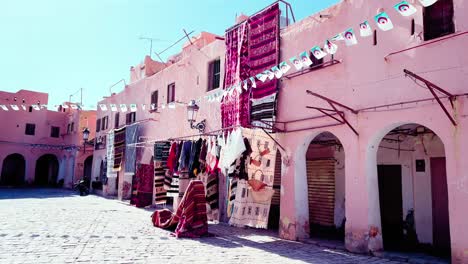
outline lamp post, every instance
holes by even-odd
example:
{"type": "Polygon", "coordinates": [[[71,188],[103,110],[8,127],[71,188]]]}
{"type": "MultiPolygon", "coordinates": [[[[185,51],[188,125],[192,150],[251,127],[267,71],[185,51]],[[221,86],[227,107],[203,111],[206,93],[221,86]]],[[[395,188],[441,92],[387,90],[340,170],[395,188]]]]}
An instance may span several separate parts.
{"type": "Polygon", "coordinates": [[[85,127],[82,132],[83,134],[83,142],[84,140],[83,146],[84,144],[83,153],[87,152],[86,151],[86,145],[89,138],[90,131],[89,130],[87,127],[85,127]]]}
{"type": "Polygon", "coordinates": [[[195,100],[191,100],[187,106],[187,118],[190,125],[191,129],[198,129],[200,133],[203,133],[205,130],[206,125],[206,121],[205,119],[198,123],[194,125],[195,121],[196,123],[197,114],[200,108],[196,103],[195,100]]]}

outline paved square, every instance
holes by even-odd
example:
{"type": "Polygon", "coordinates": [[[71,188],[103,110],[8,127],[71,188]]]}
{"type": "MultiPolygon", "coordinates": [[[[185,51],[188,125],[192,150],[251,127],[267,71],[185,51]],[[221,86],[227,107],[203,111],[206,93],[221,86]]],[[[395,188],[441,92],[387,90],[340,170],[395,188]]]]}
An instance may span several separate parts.
{"type": "Polygon", "coordinates": [[[106,199],[92,195],[81,197],[70,191],[49,189],[0,189],[0,263],[212,263],[373,263],[399,263],[394,261],[368,256],[352,254],[338,250],[328,249],[309,244],[281,240],[271,231],[235,228],[223,224],[210,226],[209,231],[216,236],[199,239],[178,239],[171,237],[169,232],[152,226],[150,216],[152,211],[135,208],[119,201],[106,199]]]}

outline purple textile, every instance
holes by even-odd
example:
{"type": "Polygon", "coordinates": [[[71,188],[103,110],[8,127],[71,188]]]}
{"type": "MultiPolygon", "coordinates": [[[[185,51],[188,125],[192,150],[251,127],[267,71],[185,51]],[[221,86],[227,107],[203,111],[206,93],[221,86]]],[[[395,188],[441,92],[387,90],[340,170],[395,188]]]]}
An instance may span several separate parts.
{"type": "MultiPolygon", "coordinates": [[[[248,22],[249,28],[248,47],[249,47],[248,51],[250,71],[250,75],[253,76],[273,67],[279,65],[279,30],[279,17],[280,11],[278,2],[263,11],[249,18],[248,22]]],[[[257,87],[252,89],[252,98],[257,99],[277,93],[277,79],[269,80],[263,83],[259,82],[255,83],[257,87]]]]}
{"type": "MultiPolygon", "coordinates": [[[[224,87],[225,90],[250,77],[250,70],[248,60],[248,27],[247,22],[239,25],[226,33],[226,57],[225,64],[224,87]]],[[[247,128],[250,124],[250,86],[248,90],[242,90],[242,94],[239,95],[237,91],[235,91],[230,95],[226,95],[223,99],[221,106],[222,126],[223,128],[240,125],[247,128]]]]}

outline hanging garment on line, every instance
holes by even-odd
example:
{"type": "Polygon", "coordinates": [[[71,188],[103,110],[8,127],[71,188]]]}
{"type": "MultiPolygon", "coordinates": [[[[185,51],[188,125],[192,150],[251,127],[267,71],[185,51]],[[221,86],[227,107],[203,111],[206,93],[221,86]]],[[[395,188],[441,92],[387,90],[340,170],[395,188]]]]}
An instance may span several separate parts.
{"type": "Polygon", "coordinates": [[[192,145],[192,141],[187,141],[183,143],[183,145],[180,156],[179,161],[179,171],[186,170],[190,169],[189,168],[190,157],[192,145]]]}
{"type": "Polygon", "coordinates": [[[169,155],[170,146],[171,146],[170,142],[157,142],[154,146],[154,204],[165,204],[167,200],[167,193],[164,185],[167,167],[167,162],[169,155]]]}
{"type": "Polygon", "coordinates": [[[132,194],[131,199],[131,204],[135,204],[136,207],[143,207],[148,206],[152,204],[153,194],[153,174],[154,168],[153,164],[139,164],[136,169],[136,174],[135,172],[134,178],[131,185],[134,185],[132,194]]]}
{"type": "Polygon", "coordinates": [[[165,174],[164,185],[164,189],[169,190],[170,189],[172,184],[172,180],[176,164],[176,159],[178,144],[177,142],[173,142],[171,145],[167,162],[167,170],[165,174]]]}
{"type": "Polygon", "coordinates": [[[203,183],[205,187],[207,206],[207,214],[208,220],[213,221],[219,221],[219,207],[218,176],[218,172],[207,173],[201,173],[197,176],[203,183]]]}
{"type": "Polygon", "coordinates": [[[126,128],[126,132],[125,139],[126,143],[125,154],[125,172],[128,172],[135,173],[136,157],[137,148],[134,146],[129,146],[129,144],[133,144],[137,142],[138,134],[138,129],[139,125],[138,124],[134,124],[127,127],[126,128]]]}
{"type": "Polygon", "coordinates": [[[121,170],[122,162],[124,158],[125,152],[126,143],[125,142],[126,133],[126,128],[125,127],[120,129],[114,130],[114,156],[113,171],[116,172],[121,170]]]}
{"type": "Polygon", "coordinates": [[[192,143],[192,147],[189,160],[189,177],[194,179],[200,170],[200,163],[199,158],[203,141],[200,137],[196,142],[192,143]]]}

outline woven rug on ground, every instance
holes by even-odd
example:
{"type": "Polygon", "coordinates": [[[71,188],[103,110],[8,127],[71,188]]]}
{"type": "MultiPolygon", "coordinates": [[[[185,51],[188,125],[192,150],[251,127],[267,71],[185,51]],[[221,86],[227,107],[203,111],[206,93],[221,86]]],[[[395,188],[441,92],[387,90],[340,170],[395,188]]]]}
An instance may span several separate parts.
{"type": "MultiPolygon", "coordinates": [[[[250,71],[252,77],[279,64],[280,41],[279,36],[280,29],[279,26],[279,17],[280,11],[278,2],[259,13],[249,18],[248,22],[249,28],[249,35],[248,42],[249,50],[248,52],[250,71]]],[[[275,113],[275,107],[276,103],[275,96],[277,92],[278,82],[276,78],[272,80],[267,79],[265,82],[256,82],[257,87],[252,89],[251,124],[256,125],[261,124],[260,120],[266,121],[273,120],[275,113]]]]}
{"type": "MultiPolygon", "coordinates": [[[[226,53],[224,83],[224,88],[225,90],[250,77],[250,72],[248,60],[248,26],[246,22],[239,25],[235,28],[226,32],[226,53]]],[[[221,104],[221,111],[222,127],[225,128],[238,125],[245,127],[250,126],[250,87],[247,91],[243,90],[241,94],[236,89],[230,94],[225,95],[221,104]]]]}
{"type": "Polygon", "coordinates": [[[124,158],[125,152],[126,143],[125,142],[126,132],[126,128],[125,127],[123,128],[114,130],[114,156],[113,171],[119,171],[121,170],[122,162],[124,158]]]}
{"type": "Polygon", "coordinates": [[[170,228],[177,224],[177,226],[173,235],[179,238],[195,238],[208,235],[208,225],[206,211],[206,203],[204,186],[202,182],[198,180],[192,180],[189,184],[185,193],[176,212],[169,216],[167,209],[157,211],[153,214],[152,219],[154,225],[163,228],[170,228]]]}

